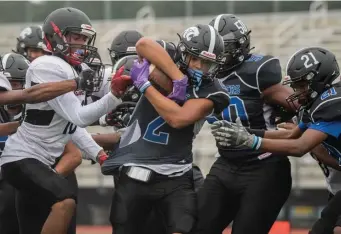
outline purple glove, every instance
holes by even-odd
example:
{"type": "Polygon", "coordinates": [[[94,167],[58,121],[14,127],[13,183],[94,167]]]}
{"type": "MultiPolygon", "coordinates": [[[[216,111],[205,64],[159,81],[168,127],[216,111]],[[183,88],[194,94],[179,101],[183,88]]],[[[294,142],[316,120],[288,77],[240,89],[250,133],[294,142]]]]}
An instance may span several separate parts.
{"type": "Polygon", "coordinates": [[[171,94],[167,96],[169,97],[168,98],[173,100],[179,103],[183,103],[186,99],[187,87],[188,78],[189,77],[185,76],[180,80],[173,80],[173,90],[171,94]]]}
{"type": "Polygon", "coordinates": [[[145,93],[143,92],[152,84],[148,81],[149,77],[149,69],[150,63],[145,59],[144,58],[142,63],[141,63],[136,59],[131,69],[130,74],[131,79],[133,82],[134,86],[138,88],[141,93],[145,93]]]}

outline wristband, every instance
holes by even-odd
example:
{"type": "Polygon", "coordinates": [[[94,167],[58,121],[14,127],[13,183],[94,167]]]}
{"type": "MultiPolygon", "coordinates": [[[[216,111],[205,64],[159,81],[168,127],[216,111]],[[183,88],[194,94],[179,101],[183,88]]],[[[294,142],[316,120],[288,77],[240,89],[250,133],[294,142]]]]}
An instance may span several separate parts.
{"type": "Polygon", "coordinates": [[[151,86],[151,85],[150,81],[148,81],[142,85],[140,89],[139,89],[141,93],[144,93],[147,88],[151,86]]]}

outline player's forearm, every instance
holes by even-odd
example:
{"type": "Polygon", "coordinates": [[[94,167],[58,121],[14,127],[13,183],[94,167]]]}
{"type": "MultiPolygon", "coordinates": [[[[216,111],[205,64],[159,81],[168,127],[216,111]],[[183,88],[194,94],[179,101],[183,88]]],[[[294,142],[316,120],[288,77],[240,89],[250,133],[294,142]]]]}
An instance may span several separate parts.
{"type": "Polygon", "coordinates": [[[24,94],[23,97],[25,101],[25,103],[38,103],[47,101],[66,93],[77,89],[77,85],[75,80],[65,80],[67,81],[54,82],[44,83],[30,87],[30,88],[23,90],[24,94]]]}
{"type": "Polygon", "coordinates": [[[116,98],[111,92],[107,94],[102,98],[95,103],[92,103],[88,105],[84,106],[78,106],[78,110],[77,108],[75,111],[73,106],[67,107],[73,109],[69,111],[68,110],[69,116],[69,121],[81,127],[86,127],[90,125],[99,120],[99,118],[114,109],[122,102],[121,99],[116,98]]]}
{"type": "Polygon", "coordinates": [[[158,43],[151,39],[147,38],[142,38],[137,42],[136,47],[137,53],[142,57],[147,59],[150,63],[154,64],[155,66],[166,74],[173,80],[180,80],[182,79],[184,75],[178,68],[169,55],[158,43]]]}
{"type": "Polygon", "coordinates": [[[80,149],[84,151],[92,160],[96,162],[98,154],[103,150],[93,139],[89,133],[83,128],[77,128],[77,129],[73,135],[72,133],[72,140],[75,145],[80,149]]]}
{"type": "Polygon", "coordinates": [[[182,107],[178,105],[178,104],[164,96],[152,86],[151,86],[149,87],[148,87],[145,93],[146,98],[148,99],[155,109],[159,114],[171,127],[176,128],[181,128],[186,126],[192,123],[190,119],[186,118],[186,114],[182,112],[182,107]]]}
{"type": "Polygon", "coordinates": [[[292,156],[299,157],[301,157],[307,153],[312,149],[308,146],[306,145],[302,145],[302,143],[296,139],[275,139],[275,140],[263,138],[261,144],[260,149],[267,152],[276,153],[292,156]]]}
{"type": "Polygon", "coordinates": [[[270,131],[265,131],[264,136],[264,138],[273,139],[291,139],[292,133],[292,131],[290,130],[272,130],[270,131]]]}
{"type": "Polygon", "coordinates": [[[311,155],[317,159],[319,161],[324,164],[337,170],[341,170],[341,168],[339,165],[339,161],[330,155],[326,149],[321,145],[320,145],[316,147],[311,151],[311,155]]]}
{"type": "Polygon", "coordinates": [[[92,137],[97,144],[102,147],[106,150],[112,150],[116,144],[120,141],[121,134],[119,133],[111,133],[107,134],[104,134],[92,135],[92,137]]]}
{"type": "Polygon", "coordinates": [[[18,127],[20,126],[19,122],[18,121],[14,122],[4,123],[0,124],[0,136],[7,136],[12,134],[16,132],[18,127]]]}
{"type": "Polygon", "coordinates": [[[62,157],[54,169],[55,169],[57,173],[63,175],[63,176],[67,176],[71,174],[81,163],[82,161],[82,157],[81,153],[77,148],[77,151],[74,151],[66,152],[62,157]]]}

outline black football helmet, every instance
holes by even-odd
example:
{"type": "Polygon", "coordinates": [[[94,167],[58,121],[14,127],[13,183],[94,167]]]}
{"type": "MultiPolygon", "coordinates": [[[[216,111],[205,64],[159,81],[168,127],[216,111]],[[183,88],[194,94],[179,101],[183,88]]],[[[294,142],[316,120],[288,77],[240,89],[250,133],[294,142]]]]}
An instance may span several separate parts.
{"type": "Polygon", "coordinates": [[[334,54],[326,49],[318,47],[308,47],[300,50],[294,53],[290,58],[287,64],[286,71],[286,80],[282,82],[285,85],[290,85],[296,92],[287,98],[287,102],[291,105],[293,105],[297,108],[294,104],[296,100],[308,109],[310,105],[318,96],[331,87],[334,80],[339,77],[340,73],[338,63],[334,54]],[[296,90],[299,84],[308,87],[305,91],[296,90]]]}
{"type": "Polygon", "coordinates": [[[46,50],[46,46],[43,42],[43,37],[42,26],[31,26],[22,30],[18,38],[17,39],[16,51],[15,52],[20,54],[24,56],[26,58],[31,61],[31,59],[28,54],[27,51],[28,48],[39,49],[43,51],[46,50]]]}
{"type": "Polygon", "coordinates": [[[117,61],[121,58],[128,55],[136,55],[136,48],[135,46],[138,40],[143,37],[138,31],[134,30],[127,30],[119,33],[113,40],[111,44],[110,48],[108,48],[110,57],[112,62],[113,67],[117,61]]]}
{"type": "MultiPolygon", "coordinates": [[[[24,56],[17,53],[8,53],[1,57],[1,69],[6,77],[8,79],[11,84],[13,90],[19,89],[23,89],[24,88],[26,73],[29,66],[29,62],[24,56]],[[15,82],[19,82],[19,86],[15,86],[15,82]]],[[[20,104],[12,104],[10,105],[5,105],[4,108],[10,115],[11,116],[15,118],[19,118],[24,105],[20,104]]]]}
{"type": "Polygon", "coordinates": [[[221,14],[214,18],[209,24],[215,28],[223,38],[224,41],[225,53],[226,60],[225,61],[224,66],[221,67],[221,71],[227,71],[239,65],[250,56],[250,50],[253,48],[250,48],[250,35],[251,31],[246,26],[239,18],[234,15],[230,14],[221,14]]]}
{"type": "Polygon", "coordinates": [[[168,53],[171,58],[172,58],[175,63],[177,63],[179,61],[179,57],[178,48],[175,44],[171,42],[167,42],[163,40],[156,40],[156,42],[162,46],[168,53]]]}
{"type": "Polygon", "coordinates": [[[10,82],[12,81],[16,81],[21,83],[24,84],[25,82],[26,73],[30,63],[24,56],[17,53],[8,53],[1,57],[1,68],[3,71],[3,73],[10,82]]]}
{"type": "Polygon", "coordinates": [[[209,25],[200,24],[187,28],[180,36],[179,34],[180,40],[178,46],[179,55],[180,57],[179,62],[180,68],[184,73],[188,75],[190,84],[194,86],[199,87],[203,79],[207,78],[211,79],[215,76],[217,71],[224,61],[224,55],[223,57],[224,48],[223,39],[213,27],[209,25]],[[189,66],[190,60],[194,57],[199,58],[203,60],[208,69],[205,73],[200,70],[190,69],[189,66]]]}
{"type": "Polygon", "coordinates": [[[69,7],[58,9],[49,14],[45,20],[43,25],[44,39],[48,51],[62,58],[66,61],[71,65],[75,66],[81,64],[85,60],[87,56],[91,56],[91,54],[97,52],[97,48],[93,46],[95,42],[96,36],[96,32],[92,25],[90,20],[88,16],[83,12],[74,8],[69,7]],[[74,33],[84,35],[88,38],[87,45],[79,44],[71,44],[67,42],[66,36],[70,33],[74,33]],[[73,49],[77,49],[74,53],[73,49]]]}

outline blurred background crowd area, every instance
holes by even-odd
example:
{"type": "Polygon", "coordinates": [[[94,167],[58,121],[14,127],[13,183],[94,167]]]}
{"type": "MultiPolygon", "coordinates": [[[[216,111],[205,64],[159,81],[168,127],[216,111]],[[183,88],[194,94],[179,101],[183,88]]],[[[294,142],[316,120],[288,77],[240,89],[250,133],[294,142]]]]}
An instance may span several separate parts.
{"type": "MultiPolygon", "coordinates": [[[[15,48],[16,40],[21,30],[28,26],[41,24],[47,15],[55,9],[68,6],[80,9],[90,17],[97,32],[96,45],[104,62],[110,64],[108,48],[113,38],[122,30],[135,29],[141,32],[144,36],[167,41],[177,42],[178,38],[177,33],[181,33],[186,27],[199,23],[208,24],[214,16],[224,13],[237,14],[251,30],[251,39],[254,53],[269,54],[279,58],[284,70],[290,55],[298,49],[308,46],[319,46],[327,48],[336,54],[337,59],[341,59],[341,16],[341,2],[331,1],[225,1],[52,1],[0,1],[0,54],[8,53],[15,48]]],[[[291,196],[278,218],[280,220],[288,220],[293,227],[304,228],[310,227],[313,221],[317,219],[320,211],[326,203],[327,197],[325,180],[321,170],[318,165],[310,156],[310,154],[299,159],[291,157],[293,182],[293,190],[291,196]]],[[[80,190],[78,213],[78,223],[84,225],[108,225],[108,215],[113,184],[113,178],[103,176],[98,165],[92,165],[85,160],[77,170],[77,174],[80,190]]],[[[208,172],[217,152],[214,141],[206,124],[200,133],[196,138],[193,150],[195,162],[199,165],[205,175],[208,172]]],[[[89,131],[94,133],[112,131],[110,128],[94,127],[88,127],[89,131]]]]}

